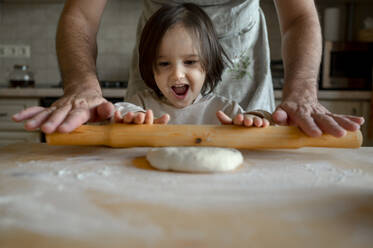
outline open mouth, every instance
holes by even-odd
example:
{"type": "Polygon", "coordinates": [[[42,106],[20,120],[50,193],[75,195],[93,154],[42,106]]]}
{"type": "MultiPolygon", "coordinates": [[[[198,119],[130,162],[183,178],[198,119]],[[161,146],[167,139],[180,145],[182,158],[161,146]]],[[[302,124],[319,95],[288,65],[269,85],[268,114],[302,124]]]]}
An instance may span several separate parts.
{"type": "Polygon", "coordinates": [[[187,94],[189,87],[190,86],[185,84],[183,85],[176,85],[171,87],[173,91],[178,98],[183,98],[187,94]]]}

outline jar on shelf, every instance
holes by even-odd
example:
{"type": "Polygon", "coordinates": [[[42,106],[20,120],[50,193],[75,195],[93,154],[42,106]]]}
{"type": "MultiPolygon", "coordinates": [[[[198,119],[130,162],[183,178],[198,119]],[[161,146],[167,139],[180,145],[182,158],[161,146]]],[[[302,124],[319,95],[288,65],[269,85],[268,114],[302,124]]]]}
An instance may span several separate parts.
{"type": "Polygon", "coordinates": [[[9,78],[9,87],[35,87],[35,83],[33,74],[28,65],[21,65],[17,64],[15,65],[14,65],[13,69],[10,73],[9,78]]]}

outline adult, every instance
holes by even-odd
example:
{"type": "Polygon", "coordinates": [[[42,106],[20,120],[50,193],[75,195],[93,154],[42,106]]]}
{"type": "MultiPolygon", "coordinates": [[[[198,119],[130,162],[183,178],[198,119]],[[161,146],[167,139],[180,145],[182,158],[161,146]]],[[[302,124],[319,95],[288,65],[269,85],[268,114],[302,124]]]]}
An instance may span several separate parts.
{"type": "MultiPolygon", "coordinates": [[[[104,120],[113,116],[115,107],[102,96],[96,72],[96,63],[97,52],[96,37],[101,19],[107,0],[67,0],[59,22],[56,42],[58,59],[64,84],[64,95],[49,108],[31,107],[17,114],[12,118],[16,121],[29,120],[24,124],[27,130],[41,129],[44,133],[61,132],[69,132],[88,121],[104,120]]],[[[317,101],[317,83],[322,47],[320,26],[316,9],[313,0],[275,0],[282,36],[282,51],[285,73],[282,102],[273,113],[273,118],[276,123],[283,125],[297,125],[309,136],[318,136],[325,132],[337,137],[345,135],[346,130],[356,131],[364,121],[362,117],[332,114],[317,101]]],[[[194,0],[188,1],[200,5],[209,15],[213,21],[222,45],[233,63],[224,73],[222,85],[216,89],[217,93],[235,100],[248,109],[264,109],[270,111],[274,111],[274,97],[269,64],[270,60],[267,33],[264,15],[259,5],[259,0],[194,0]]],[[[179,0],[144,0],[144,8],[138,24],[138,37],[147,18],[163,4],[173,2],[187,2],[179,0]]],[[[133,57],[129,83],[128,94],[132,94],[143,88],[144,84],[138,73],[137,45],[133,57]]]]}

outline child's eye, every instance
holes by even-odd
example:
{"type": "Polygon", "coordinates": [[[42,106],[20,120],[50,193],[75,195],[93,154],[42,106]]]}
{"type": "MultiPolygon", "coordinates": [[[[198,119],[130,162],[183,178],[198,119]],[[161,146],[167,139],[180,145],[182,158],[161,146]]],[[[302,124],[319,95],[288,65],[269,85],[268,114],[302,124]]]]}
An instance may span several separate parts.
{"type": "Polygon", "coordinates": [[[197,60],[188,60],[184,62],[184,63],[188,65],[192,65],[198,62],[197,60]]]}
{"type": "Polygon", "coordinates": [[[159,62],[158,65],[162,67],[168,66],[169,64],[169,62],[159,62]]]}

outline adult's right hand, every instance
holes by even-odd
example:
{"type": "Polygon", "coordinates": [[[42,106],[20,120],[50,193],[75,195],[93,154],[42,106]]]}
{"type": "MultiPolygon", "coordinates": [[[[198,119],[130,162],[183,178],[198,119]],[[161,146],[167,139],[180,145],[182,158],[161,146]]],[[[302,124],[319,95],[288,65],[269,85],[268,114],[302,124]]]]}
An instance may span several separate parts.
{"type": "Polygon", "coordinates": [[[95,90],[87,90],[81,93],[76,93],[66,94],[55,102],[48,108],[37,106],[28,108],[14,115],[12,119],[17,122],[23,121],[27,120],[25,124],[25,129],[31,131],[40,128],[45,133],[52,133],[56,131],[64,133],[70,132],[88,121],[92,122],[97,121],[102,121],[111,118],[114,113],[114,105],[102,97],[102,93],[95,90]]]}

